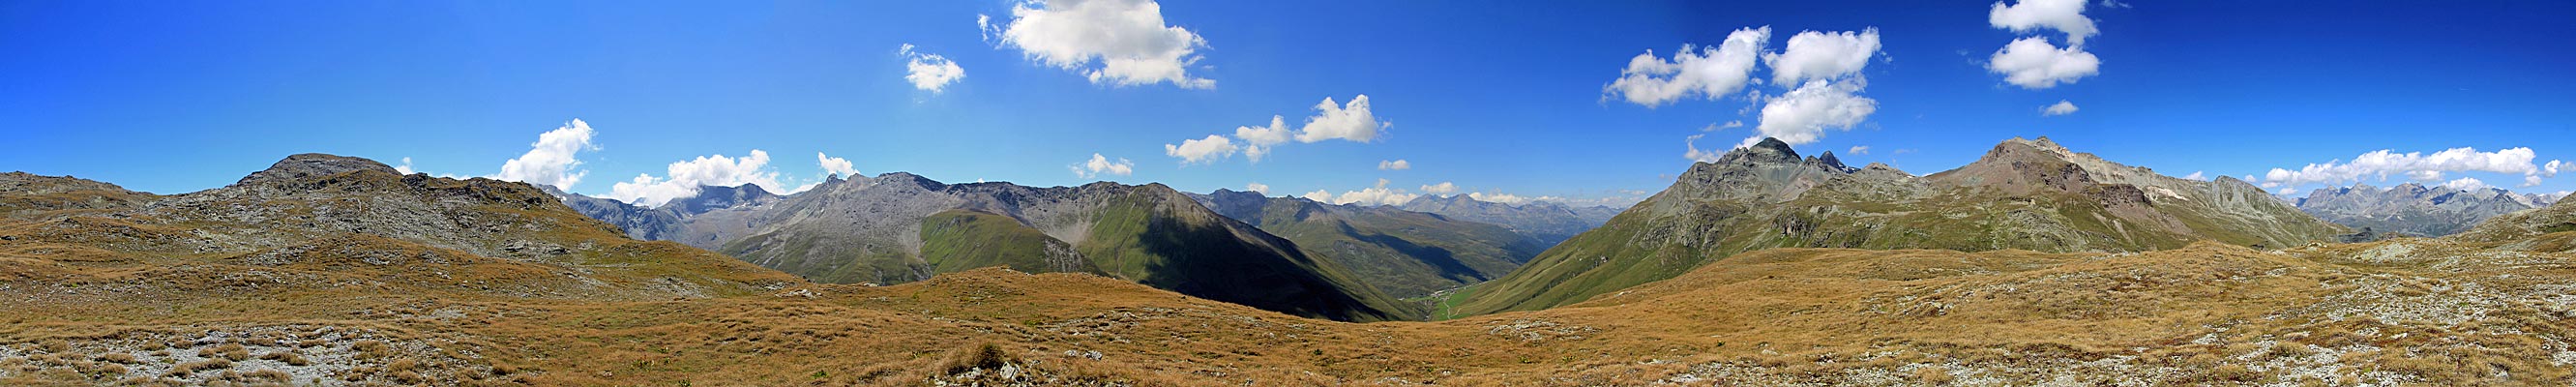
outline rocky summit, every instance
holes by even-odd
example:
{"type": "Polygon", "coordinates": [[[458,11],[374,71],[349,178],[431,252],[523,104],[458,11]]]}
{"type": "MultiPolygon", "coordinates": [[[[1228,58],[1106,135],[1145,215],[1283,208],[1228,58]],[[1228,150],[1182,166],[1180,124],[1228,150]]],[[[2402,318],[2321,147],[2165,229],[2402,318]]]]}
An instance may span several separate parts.
{"type": "Polygon", "coordinates": [[[1771,138],[1726,154],[1714,163],[1696,163],[1668,188],[1598,227],[1557,245],[1506,277],[1465,289],[1452,296],[1460,314],[1539,309],[1568,304],[1643,283],[1664,279],[1743,252],[1784,247],[1983,251],[2009,249],[2059,252],[2160,250],[2206,241],[2262,248],[2299,245],[2348,233],[2345,228],[2317,219],[2243,181],[2227,177],[2204,181],[2176,178],[2074,152],[2045,139],[2014,139],[1998,144],[1979,160],[1956,169],[1919,177],[1879,163],[1853,169],[1828,154],[1805,158],[1785,143],[1771,138]]]}
{"type": "Polygon", "coordinates": [[[2519,194],[2497,188],[2461,189],[2407,183],[2381,189],[2364,184],[2315,190],[2296,202],[2300,209],[2332,222],[2355,228],[2417,236],[2444,236],[2464,231],[2492,217],[2524,210],[2547,207],[2558,198],[2534,194],[2519,194]]]}

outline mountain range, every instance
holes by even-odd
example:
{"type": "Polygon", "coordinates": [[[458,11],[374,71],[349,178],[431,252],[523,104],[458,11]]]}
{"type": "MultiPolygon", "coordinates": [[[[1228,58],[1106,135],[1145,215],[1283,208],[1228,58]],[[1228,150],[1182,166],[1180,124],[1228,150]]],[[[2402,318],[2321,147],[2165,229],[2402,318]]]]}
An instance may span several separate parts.
{"type": "Polygon", "coordinates": [[[634,237],[676,241],[730,255],[749,262],[823,282],[891,284],[924,280],[940,274],[998,265],[1026,272],[1073,272],[1099,274],[1202,297],[1314,317],[1367,321],[1419,318],[1416,309],[1369,285],[1352,268],[1310,254],[1278,236],[1208,210],[1190,197],[1159,184],[1135,186],[1101,182],[1077,187],[1036,188],[1004,183],[947,184],[899,171],[878,176],[829,177],[810,191],[779,197],[753,185],[701,188],[699,194],[648,209],[606,199],[570,198],[577,208],[601,219],[634,224],[626,229],[634,237]]]}
{"type": "Polygon", "coordinates": [[[2254,247],[2292,246],[2347,233],[2343,227],[2321,221],[2245,182],[2229,177],[2201,181],[2159,175],[2148,169],[2114,164],[2091,154],[2073,152],[2044,137],[2033,140],[2016,138],[1996,145],[1979,160],[1953,170],[1918,177],[1882,164],[1850,168],[1828,153],[1806,158],[1774,138],[1728,152],[1715,163],[1696,163],[1670,187],[1623,212],[1604,225],[1555,246],[1508,276],[1463,290],[1441,304],[1437,315],[1451,316],[1538,309],[1569,304],[1636,285],[1669,278],[1702,265],[1748,251],[1786,247],[1821,248],[2080,251],[2141,251],[2177,248],[2202,239],[2254,247]]]}
{"type": "Polygon", "coordinates": [[[1501,277],[1547,247],[1537,240],[1499,225],[1457,220],[1438,214],[1403,210],[1387,206],[1334,205],[1296,197],[1268,197],[1259,193],[1221,189],[1205,195],[1191,195],[1203,205],[1227,217],[1239,220],[1291,241],[1310,255],[1329,258],[1356,272],[1361,280],[1400,298],[1413,298],[1501,277]]]}
{"type": "Polygon", "coordinates": [[[2538,194],[2519,194],[2498,188],[2459,189],[2407,183],[2383,189],[2360,183],[2350,187],[2316,189],[2296,203],[2301,210],[2335,223],[2359,229],[2419,236],[2444,236],[2466,230],[2494,216],[2548,206],[2560,198],[2538,194]]]}
{"type": "Polygon", "coordinates": [[[1398,206],[1402,210],[1436,214],[1460,220],[1500,225],[1533,239],[1542,245],[1552,246],[1582,232],[1598,227],[1620,212],[1620,209],[1604,206],[1574,206],[1548,201],[1534,201],[1518,204],[1508,204],[1478,200],[1468,195],[1461,194],[1448,196],[1425,195],[1414,198],[1398,206]]]}
{"type": "MultiPolygon", "coordinates": [[[[643,385],[1233,385],[1248,384],[1643,385],[1700,384],[1787,385],[2201,385],[2206,384],[2563,385],[2576,380],[2576,330],[2563,323],[2576,255],[2576,203],[2503,214],[2453,236],[2334,244],[2252,241],[2279,230],[2254,230],[2148,250],[1917,249],[1776,247],[1716,257],[1675,274],[1553,308],[1427,321],[1337,322],[1193,296],[1070,260],[1009,260],[979,251],[1065,241],[1033,225],[1080,224],[1086,218],[1258,219],[1281,230],[1417,228],[1427,242],[1469,227],[1438,224],[1439,215],[1222,192],[1193,196],[1150,184],[1036,188],[995,183],[947,185],[896,174],[688,215],[685,223],[783,213],[805,225],[746,233],[764,235],[851,220],[829,212],[888,208],[797,202],[878,203],[872,190],[899,190],[957,205],[917,218],[923,237],[923,252],[987,266],[887,286],[818,283],[683,244],[638,240],[527,183],[401,174],[373,160],[307,154],[288,158],[223,188],[159,196],[78,178],[0,172],[0,301],[0,385],[643,385]],[[936,241],[1002,240],[940,254],[936,241]],[[1202,210],[1115,210],[1123,202],[1202,210]],[[847,209],[783,212],[788,205],[847,209]]],[[[1701,197],[1703,206],[1773,200],[1797,190],[1788,203],[1927,180],[1880,166],[1853,168],[1775,148],[1744,150],[1712,180],[1685,180],[1639,209],[1668,198],[1701,197]],[[1878,174],[1891,181],[1861,184],[1809,173],[1878,174]],[[1786,177],[1819,185],[1712,184],[1786,177]]],[[[2122,191],[2079,158],[2076,184],[1958,186],[1931,195],[1988,195],[1998,208],[2079,213],[2088,202],[2055,196],[2063,190],[2122,191]]],[[[2128,176],[2177,195],[2147,197],[2157,214],[2183,213],[2241,188],[2128,176]]],[[[1567,244],[1628,233],[1656,212],[1632,210],[1567,244]]],[[[1786,239],[1806,225],[1774,214],[1745,232],[1786,239]]],[[[2097,210],[2116,232],[2146,213],[2097,210]]],[[[1682,229],[1662,236],[1746,237],[1731,229],[1682,229]]],[[[1277,237],[1270,256],[1317,249],[1277,237]]],[[[1904,193],[1926,212],[1959,205],[1904,193]]],[[[1201,229],[1248,235],[1250,222],[1201,229]]],[[[2230,208],[2237,220],[2281,208],[2230,208]]],[[[1110,234],[1117,221],[1089,221],[1093,235],[1110,234]]],[[[2049,169],[2053,163],[2007,155],[1995,158],[2049,169]]],[[[1518,235],[1489,224],[1468,235],[1518,235]]]]}

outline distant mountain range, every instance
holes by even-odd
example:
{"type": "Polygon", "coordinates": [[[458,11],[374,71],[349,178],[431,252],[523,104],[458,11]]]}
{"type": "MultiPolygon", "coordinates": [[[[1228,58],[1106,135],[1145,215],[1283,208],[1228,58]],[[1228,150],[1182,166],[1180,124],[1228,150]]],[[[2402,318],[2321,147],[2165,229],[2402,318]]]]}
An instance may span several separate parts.
{"type": "Polygon", "coordinates": [[[612,200],[566,196],[582,212],[623,225],[635,237],[682,242],[822,282],[891,284],[918,281],[940,274],[998,265],[1026,272],[1084,272],[1129,280],[1190,295],[1300,315],[1358,321],[1419,319],[1419,311],[1367,283],[1351,268],[1313,255],[1287,240],[1213,212],[1186,195],[1159,184],[1135,186],[1099,182],[1078,187],[1034,188],[1005,183],[946,184],[899,171],[875,177],[831,177],[811,190],[788,196],[775,196],[753,185],[736,188],[704,187],[699,194],[648,210],[612,200]]]}
{"type": "Polygon", "coordinates": [[[1205,195],[1191,194],[1203,205],[1223,215],[1254,225],[1265,231],[1289,239],[1311,256],[1327,257],[1354,271],[1363,281],[1400,298],[1412,298],[1500,277],[1548,247],[1537,240],[1497,225],[1460,220],[1437,214],[1402,210],[1386,206],[1333,205],[1296,197],[1267,197],[1260,193],[1221,189],[1205,195]]]}
{"type": "Polygon", "coordinates": [[[1521,204],[1510,204],[1480,201],[1466,194],[1448,196],[1430,195],[1419,196],[1397,207],[1403,210],[1430,213],[1462,220],[1500,225],[1532,238],[1542,245],[1554,245],[1582,232],[1598,227],[1622,210],[1605,206],[1589,206],[1579,207],[1548,201],[1534,201],[1521,204]]]}
{"type": "Polygon", "coordinates": [[[2090,154],[2072,152],[2044,137],[2034,140],[2015,139],[1998,144],[1981,159],[1957,169],[1920,177],[1880,164],[1857,168],[1844,165],[1829,153],[1805,158],[1776,138],[1731,151],[1714,163],[1696,163],[1671,186],[1596,228],[1557,245],[1508,276],[1460,291],[1438,315],[1449,316],[1536,309],[1572,303],[1639,284],[1669,278],[1706,263],[1749,251],[1781,247],[1905,249],[2084,251],[2140,251],[2176,248],[2201,239],[2240,245],[2279,247],[2329,239],[2348,230],[2310,215],[2254,186],[2230,177],[2201,181],[2164,176],[2147,169],[2108,162],[2090,154]]]}
{"type": "Polygon", "coordinates": [[[2301,210],[2335,223],[2358,229],[2417,236],[2444,236],[2464,231],[2492,217],[2524,210],[2546,207],[2561,198],[2539,194],[2518,194],[2498,188],[2461,189],[2407,183],[2381,189],[2363,184],[2346,187],[2317,189],[2296,203],[2301,210]]]}

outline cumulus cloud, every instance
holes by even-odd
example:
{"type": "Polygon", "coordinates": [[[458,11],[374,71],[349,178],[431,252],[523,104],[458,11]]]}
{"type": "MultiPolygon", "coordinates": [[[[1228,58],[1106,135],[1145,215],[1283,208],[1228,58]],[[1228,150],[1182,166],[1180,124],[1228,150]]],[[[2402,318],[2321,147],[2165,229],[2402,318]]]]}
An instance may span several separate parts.
{"type": "Polygon", "coordinates": [[[943,91],[946,86],[961,79],[966,75],[963,68],[941,55],[917,52],[915,46],[909,43],[900,45],[898,53],[907,59],[908,74],[904,78],[920,90],[930,91],[935,94],[943,91]]]}
{"type": "Polygon", "coordinates": [[[2445,182],[2440,186],[2456,190],[2478,190],[2488,188],[2490,186],[2480,180],[2475,178],[2464,177],[2445,182]]]}
{"type": "Polygon", "coordinates": [[[2042,37],[2026,37],[2010,43],[1989,57],[1988,68],[1991,72],[2006,75],[2006,82],[2028,89],[2046,89],[2062,83],[2073,83],[2079,79],[2097,74],[2101,63],[2099,58],[2077,46],[2060,49],[2042,37]]]}
{"type": "Polygon", "coordinates": [[[1236,128],[1231,139],[1217,135],[1211,135],[1199,140],[1188,140],[1178,145],[1165,145],[1167,155],[1184,158],[1184,164],[1210,162],[1230,155],[1239,149],[1252,162],[1257,163],[1270,154],[1275,147],[1292,141],[1310,143],[1337,139],[1365,143],[1374,141],[1392,123],[1379,120],[1372,111],[1369,96],[1357,95],[1346,105],[1328,96],[1315,106],[1316,114],[1307,118],[1302,126],[1292,129],[1282,116],[1274,115],[1267,126],[1241,126],[1236,128]]]}
{"type": "Polygon", "coordinates": [[[1535,201],[1533,198],[1510,194],[1496,193],[1479,193],[1469,193],[1470,198],[1475,200],[1487,202],[1514,205],[1520,205],[1529,203],[1535,201]]]}
{"type": "Polygon", "coordinates": [[[1248,182],[1245,187],[1246,191],[1257,192],[1267,194],[1270,192],[1270,186],[1256,182],[1248,182]]]}
{"type": "Polygon", "coordinates": [[[1692,135],[1686,137],[1686,152],[1683,156],[1687,159],[1696,162],[1714,163],[1718,161],[1724,152],[1700,149],[1696,147],[1695,141],[1702,138],[1706,135],[1692,135]]]}
{"type": "Polygon", "coordinates": [[[1847,150],[1847,154],[1858,155],[1866,155],[1872,147],[1866,146],[1853,146],[1847,150]]]}
{"type": "Polygon", "coordinates": [[[2069,101],[2061,100],[2060,102],[2042,108],[2042,112],[2043,116],[2061,116],[2075,113],[2079,108],[2069,101]]]}
{"type": "Polygon", "coordinates": [[[402,157],[400,160],[402,164],[395,167],[397,172],[404,175],[409,175],[417,172],[412,165],[413,163],[411,157],[402,157]]]}
{"type": "Polygon", "coordinates": [[[2099,34],[2093,20],[2083,15],[2087,0],[2021,0],[2016,4],[1994,3],[1989,13],[1989,22],[1993,27],[2007,29],[2017,32],[2027,32],[2039,29],[2052,29],[2065,34],[2072,45],[2081,46],[2087,38],[2099,34]]]}
{"type": "Polygon", "coordinates": [[[1409,161],[1400,159],[1391,161],[1383,160],[1378,164],[1378,169],[1383,170],[1409,170],[1411,167],[1409,161]]]}
{"type": "Polygon", "coordinates": [[[1744,127],[1745,125],[1741,120],[1731,120],[1721,124],[1711,124],[1702,128],[1701,131],[1706,132],[1712,132],[1720,130],[1744,127]]]}
{"type": "Polygon", "coordinates": [[[2554,171],[2546,166],[2534,164],[2535,154],[2531,149],[2518,147],[2483,153],[2469,147],[2459,147],[2428,154],[2419,152],[2399,153],[2385,149],[2362,154],[2347,162],[2337,160],[2321,164],[2309,164],[2297,170],[2273,168],[2264,177],[2264,182],[2289,185],[2318,184],[2339,185],[2374,178],[2384,180],[2393,175],[2419,181],[2436,181],[2453,172],[2482,172],[2524,175],[2529,183],[2533,178],[2554,176],[2554,171]]]}
{"type": "Polygon", "coordinates": [[[1271,147],[1290,141],[1293,136],[1293,132],[1285,123],[1283,117],[1274,115],[1269,125],[1265,127],[1244,126],[1236,128],[1235,137],[1245,142],[1244,149],[1246,155],[1250,161],[1257,162],[1267,155],[1271,147]]]}
{"type": "Polygon", "coordinates": [[[817,155],[819,166],[828,173],[846,177],[861,176],[860,172],[854,168],[854,164],[844,158],[830,157],[819,151],[817,155]]]}
{"type": "Polygon", "coordinates": [[[701,186],[737,186],[750,183],[771,190],[786,188],[778,181],[778,173],[765,169],[771,157],[764,151],[754,149],[746,157],[734,158],[721,155],[701,156],[694,159],[671,163],[666,169],[667,177],[656,177],[649,174],[640,174],[631,181],[615,183],[607,197],[643,206],[658,207],[673,199],[688,197],[697,194],[701,186]]]}
{"type": "Polygon", "coordinates": [[[1840,81],[1812,80],[1794,90],[1769,100],[1760,111],[1760,123],[1756,128],[1756,135],[1747,138],[1736,147],[1751,146],[1765,137],[1775,138],[1792,145],[1802,145],[1818,141],[1827,129],[1847,130],[1860,123],[1876,111],[1876,100],[1858,95],[1865,88],[1866,80],[1856,77],[1840,81]]]}
{"type": "Polygon", "coordinates": [[[585,175],[587,171],[574,171],[582,163],[577,158],[578,152],[598,148],[590,141],[594,134],[593,129],[582,120],[575,119],[557,129],[541,134],[538,141],[531,144],[532,149],[519,157],[506,161],[501,170],[493,179],[548,185],[567,191],[585,175]]]}
{"type": "Polygon", "coordinates": [[[1400,189],[1391,189],[1387,187],[1389,181],[1385,179],[1379,179],[1374,187],[1344,192],[1338,195],[1332,194],[1325,190],[1320,190],[1308,193],[1304,197],[1314,201],[1336,204],[1381,205],[1393,205],[1400,204],[1420,196],[1400,189]]]}
{"type": "Polygon", "coordinates": [[[1228,138],[1217,135],[1209,135],[1202,139],[1184,140],[1180,145],[1164,144],[1167,156],[1182,158],[1182,165],[1211,163],[1222,158],[1229,157],[1242,148],[1228,138]]]}
{"type": "Polygon", "coordinates": [[[1348,104],[1338,104],[1331,97],[1327,97],[1314,108],[1319,113],[1308,119],[1296,135],[1298,141],[1308,143],[1337,139],[1366,143],[1374,140],[1388,124],[1377,120],[1371,111],[1369,97],[1364,94],[1355,96],[1348,104]]]}
{"type": "Polygon", "coordinates": [[[1109,175],[1124,176],[1132,174],[1133,163],[1127,159],[1121,158],[1113,162],[1101,154],[1095,153],[1086,161],[1069,166],[1078,177],[1088,179],[1103,175],[1109,175]]]}
{"type": "Polygon", "coordinates": [[[1444,182],[1434,185],[1424,185],[1420,187],[1420,190],[1428,194],[1441,195],[1449,194],[1457,192],[1458,188],[1453,182],[1444,182]]]}
{"type": "Polygon", "coordinates": [[[1147,0],[1024,0],[1012,7],[1010,20],[997,24],[988,15],[978,15],[978,26],[988,40],[999,40],[999,45],[1017,48],[1029,59],[1047,65],[1081,73],[1094,83],[1123,86],[1168,83],[1184,88],[1199,89],[1213,88],[1216,81],[1190,75],[1187,70],[1202,58],[1196,51],[1209,45],[1200,35],[1187,29],[1166,24],[1158,2],[1147,0]]]}
{"type": "Polygon", "coordinates": [[[2206,181],[2211,180],[2211,178],[2206,176],[2204,171],[2197,171],[2195,172],[2183,177],[2184,179],[2206,181]]]}
{"type": "Polygon", "coordinates": [[[1858,32],[1827,32],[1805,31],[1791,37],[1782,52],[1764,54],[1764,63],[1772,69],[1774,85],[1794,85],[1806,80],[1831,80],[1859,73],[1880,50],[1879,32],[1874,28],[1858,32]]]}
{"type": "Polygon", "coordinates": [[[1711,47],[1695,47],[1686,43],[1668,60],[1657,56],[1650,50],[1632,58],[1619,79],[1603,87],[1604,99],[1617,98],[1643,106],[1654,107],[1692,96],[1713,99],[1734,93],[1744,87],[1751,78],[1751,73],[1768,44],[1770,29],[1766,26],[1735,30],[1719,45],[1711,47]]]}

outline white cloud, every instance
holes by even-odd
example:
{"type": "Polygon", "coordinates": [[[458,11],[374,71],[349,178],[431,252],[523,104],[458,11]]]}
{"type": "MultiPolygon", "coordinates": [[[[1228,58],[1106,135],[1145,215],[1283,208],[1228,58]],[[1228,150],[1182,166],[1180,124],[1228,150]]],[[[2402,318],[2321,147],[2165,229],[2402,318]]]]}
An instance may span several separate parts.
{"type": "Polygon", "coordinates": [[[1511,194],[1495,193],[1490,194],[1486,193],[1469,193],[1471,199],[1487,202],[1514,205],[1528,204],[1535,199],[1511,194]]]}
{"type": "Polygon", "coordinates": [[[2081,46],[2086,39],[2099,33],[2092,20],[2082,14],[2086,5],[2087,0],[2020,0],[2017,4],[2009,5],[2002,2],[1994,3],[1989,13],[1989,22],[1993,27],[2007,29],[2017,32],[2026,32],[2043,28],[2056,30],[2067,35],[2067,39],[2074,45],[2081,46]]]}
{"type": "Polygon", "coordinates": [[[1458,191],[1458,187],[1452,182],[1444,182],[1434,185],[1422,185],[1419,190],[1429,194],[1440,195],[1450,194],[1458,191]]]}
{"type": "Polygon", "coordinates": [[[1827,129],[1846,130],[1860,123],[1875,111],[1877,105],[1875,100],[1857,94],[1865,88],[1866,80],[1858,77],[1839,81],[1811,80],[1798,88],[1780,96],[1771,98],[1760,111],[1760,123],[1756,128],[1756,134],[1744,140],[1738,147],[1751,146],[1765,137],[1775,138],[1792,145],[1808,144],[1819,140],[1827,129]]]}
{"type": "Polygon", "coordinates": [[[587,172],[572,170],[582,164],[576,157],[579,151],[598,148],[590,141],[595,132],[583,120],[575,119],[560,128],[541,134],[530,151],[517,158],[506,161],[501,170],[493,179],[548,185],[568,192],[587,172]]]}
{"type": "Polygon", "coordinates": [[[1847,150],[1846,154],[1857,155],[1866,155],[1871,148],[1868,146],[1853,146],[1847,150]]]}
{"type": "Polygon", "coordinates": [[[2079,79],[2097,74],[2101,63],[2098,57],[2082,50],[2080,46],[2060,49],[2042,37],[2026,37],[2009,43],[1990,57],[1987,68],[1992,72],[2006,75],[2006,82],[2028,89],[2046,89],[2061,83],[2073,83],[2079,79]]]}
{"type": "Polygon", "coordinates": [[[819,166],[828,173],[835,174],[845,177],[850,177],[861,176],[860,172],[854,168],[854,164],[844,158],[830,157],[819,151],[817,155],[819,166]]]}
{"type": "Polygon", "coordinates": [[[1400,189],[1391,189],[1386,187],[1390,182],[1385,179],[1379,179],[1374,187],[1351,191],[1347,191],[1337,196],[1323,190],[1308,193],[1304,196],[1311,200],[1335,204],[1382,205],[1391,205],[1400,204],[1420,196],[1400,189]]]}
{"type": "Polygon", "coordinates": [[[2298,191],[2294,188],[2285,187],[2279,189],[2275,191],[2276,195],[2285,196],[2291,195],[2296,193],[2298,191]]]}
{"type": "Polygon", "coordinates": [[[2523,183],[2517,187],[2525,188],[2537,186],[2542,184],[2542,177],[2538,175],[2526,175],[2524,178],[2523,183]]]}
{"type": "Polygon", "coordinates": [[[2183,177],[2185,179],[2192,180],[2207,181],[2212,179],[2206,176],[2204,171],[2197,171],[2195,172],[2183,177]]]}
{"type": "Polygon", "coordinates": [[[1731,120],[1721,124],[1711,124],[1702,128],[1701,131],[1706,132],[1712,132],[1720,130],[1738,128],[1745,126],[1743,122],[1739,120],[1731,120]]]}
{"type": "Polygon", "coordinates": [[[2475,178],[2464,177],[2443,183],[2442,186],[2448,188],[2456,190],[2478,190],[2488,188],[2490,186],[2480,180],[2475,178]]]}
{"type": "Polygon", "coordinates": [[[1734,93],[1748,83],[1753,69],[1768,43],[1770,29],[1766,27],[1740,29],[1730,33],[1723,43],[1713,47],[1695,47],[1686,43],[1670,60],[1657,57],[1651,50],[1632,58],[1620,78],[1603,87],[1604,100],[1615,97],[1640,105],[1654,107],[1692,96],[1713,99],[1734,93]]]}
{"type": "Polygon", "coordinates": [[[2042,108],[2042,116],[2059,116],[2072,114],[2078,111],[2078,107],[2069,101],[2061,100],[2060,102],[2042,108]]]}
{"type": "Polygon", "coordinates": [[[906,43],[899,47],[899,54],[907,59],[908,74],[904,78],[920,90],[930,91],[935,94],[943,91],[946,86],[966,76],[964,69],[942,55],[917,52],[914,45],[906,43]]]}
{"type": "Polygon", "coordinates": [[[2384,149],[2363,154],[2348,162],[2338,160],[2322,164],[2309,164],[2297,170],[2274,168],[2264,176],[2265,181],[2294,185],[2317,183],[2339,185],[2374,177],[2384,180],[2393,175],[2420,181],[2437,181],[2449,172],[2483,172],[2526,175],[2526,181],[2531,177],[2546,177],[2554,175],[2548,168],[2534,164],[2535,154],[2530,148],[2512,148],[2491,152],[2480,152],[2470,147],[2460,147],[2429,154],[2417,152],[2399,153],[2384,149]]]}
{"type": "Polygon", "coordinates": [[[1188,29],[1167,25],[1158,3],[1150,0],[1026,0],[1014,5],[1007,25],[995,25],[989,16],[978,15],[978,24],[988,40],[999,40],[998,44],[1018,48],[1030,59],[1047,65],[1081,73],[1094,83],[1123,86],[1168,83],[1185,88],[1200,89],[1214,88],[1215,81],[1190,75],[1186,69],[1201,59],[1196,50],[1209,46],[1202,37],[1188,29]]]}
{"type": "Polygon", "coordinates": [[[1271,147],[1290,141],[1292,137],[1292,130],[1285,125],[1283,117],[1274,115],[1268,127],[1258,127],[1248,126],[1238,127],[1235,132],[1235,137],[1245,142],[1244,150],[1249,160],[1256,163],[1269,153],[1271,147]]]}
{"type": "Polygon", "coordinates": [[[404,175],[408,175],[416,173],[412,165],[413,163],[411,157],[404,157],[400,159],[401,165],[395,167],[397,172],[404,175]]]}
{"type": "Polygon", "coordinates": [[[1333,197],[1333,196],[1329,191],[1320,189],[1318,190],[1309,192],[1301,195],[1302,198],[1318,202],[1330,203],[1333,197]]]}
{"type": "MultiPolygon", "coordinates": [[[[2553,177],[2561,171],[2562,167],[2567,164],[2560,160],[2553,160],[2545,164],[2541,173],[2542,176],[2547,177],[2553,177]]],[[[407,158],[406,163],[408,164],[407,158]]]]}
{"type": "Polygon", "coordinates": [[[1245,187],[1247,191],[1263,193],[1264,194],[1268,194],[1271,188],[1268,185],[1256,182],[1248,182],[1245,187]]]}
{"type": "Polygon", "coordinates": [[[1217,135],[1209,135],[1202,139],[1185,140],[1179,145],[1165,144],[1167,156],[1182,158],[1182,165],[1211,163],[1222,158],[1229,157],[1238,151],[1241,147],[1235,144],[1228,138],[1217,135]]]}
{"type": "Polygon", "coordinates": [[[1184,164],[1210,162],[1230,155],[1237,150],[1242,151],[1251,162],[1257,163],[1269,155],[1276,146],[1293,141],[1308,143],[1338,139],[1365,143],[1374,141],[1391,123],[1378,120],[1372,111],[1369,96],[1357,95],[1346,105],[1328,96],[1314,107],[1317,113],[1307,118],[1302,126],[1292,130],[1281,116],[1274,115],[1267,126],[1241,126],[1235,129],[1232,140],[1215,134],[1199,140],[1188,140],[1178,145],[1165,145],[1167,155],[1184,158],[1184,164]]]}
{"type": "Polygon", "coordinates": [[[1121,158],[1113,162],[1099,153],[1095,153],[1087,161],[1073,165],[1070,167],[1079,178],[1093,178],[1104,174],[1109,175],[1123,176],[1132,175],[1133,163],[1127,159],[1121,158]]]}
{"type": "Polygon", "coordinates": [[[1378,164],[1378,170],[1409,170],[1411,167],[1409,161],[1400,159],[1391,161],[1383,160],[1378,164]]]}
{"type": "Polygon", "coordinates": [[[1699,162],[1714,163],[1718,161],[1724,152],[1705,150],[1696,147],[1695,141],[1706,135],[1691,135],[1686,138],[1686,152],[1684,157],[1695,162],[1699,162]]]}
{"type": "Polygon", "coordinates": [[[733,158],[722,155],[702,156],[690,160],[671,163],[666,169],[668,178],[655,177],[648,174],[640,174],[632,181],[615,183],[606,197],[645,206],[659,206],[671,200],[698,194],[700,186],[735,186],[753,184],[769,190],[787,188],[778,181],[778,172],[765,170],[770,158],[765,151],[754,149],[746,157],[733,158]]]}
{"type": "Polygon", "coordinates": [[[1857,74],[1868,64],[1868,60],[1879,52],[1880,42],[1878,31],[1873,28],[1856,33],[1848,31],[1830,33],[1813,31],[1805,31],[1791,37],[1782,52],[1764,54],[1764,63],[1772,69],[1774,85],[1793,85],[1805,80],[1830,80],[1857,74]]]}
{"type": "Polygon", "coordinates": [[[1319,112],[1316,116],[1310,117],[1300,129],[1296,137],[1298,141],[1308,143],[1337,139],[1366,143],[1374,140],[1388,124],[1377,120],[1373,114],[1368,95],[1356,95],[1348,104],[1338,104],[1331,97],[1327,97],[1314,108],[1319,112]]]}

